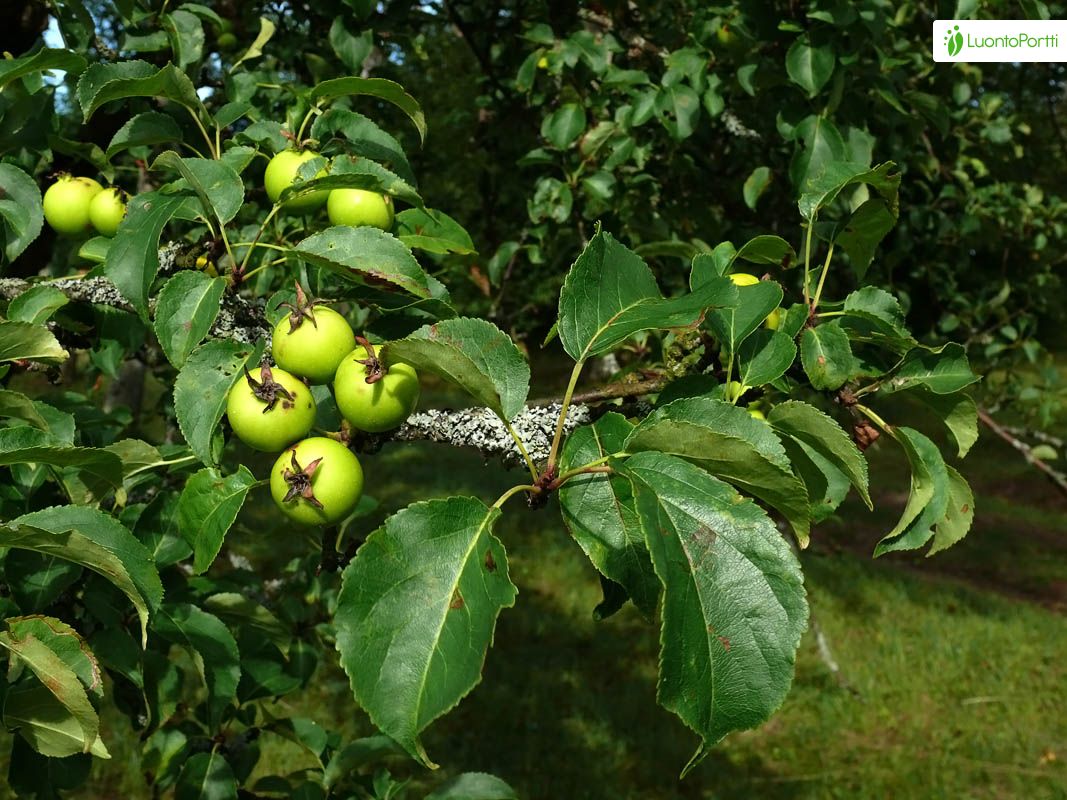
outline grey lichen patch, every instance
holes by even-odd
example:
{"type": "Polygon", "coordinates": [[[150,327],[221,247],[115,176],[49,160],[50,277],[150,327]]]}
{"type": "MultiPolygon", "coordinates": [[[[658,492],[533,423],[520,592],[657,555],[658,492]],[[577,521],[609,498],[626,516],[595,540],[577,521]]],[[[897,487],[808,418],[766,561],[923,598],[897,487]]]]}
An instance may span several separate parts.
{"type": "MultiPolygon", "coordinates": [[[[396,431],[382,437],[382,441],[430,441],[475,449],[487,458],[499,456],[506,464],[514,466],[522,463],[522,456],[504,425],[496,415],[487,408],[458,410],[430,410],[414,414],[396,431]]],[[[512,420],[512,424],[534,461],[539,463],[547,460],[554,430],[561,408],[558,404],[526,408],[512,420]]],[[[577,427],[590,421],[590,411],[588,407],[580,405],[569,408],[564,428],[568,434],[577,427]]]]}

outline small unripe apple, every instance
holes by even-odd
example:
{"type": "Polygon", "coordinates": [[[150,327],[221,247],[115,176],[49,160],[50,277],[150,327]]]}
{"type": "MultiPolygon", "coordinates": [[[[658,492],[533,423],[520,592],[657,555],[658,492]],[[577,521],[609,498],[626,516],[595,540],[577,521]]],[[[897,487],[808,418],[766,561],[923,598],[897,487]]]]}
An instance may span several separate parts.
{"type": "MultiPolygon", "coordinates": [[[[298,169],[302,164],[319,156],[319,154],[309,150],[283,150],[271,159],[264,173],[264,182],[266,191],[271,201],[277,203],[283,191],[296,182],[298,169]]],[[[325,203],[330,192],[326,190],[319,190],[288,200],[283,207],[287,212],[299,214],[315,211],[325,203]]],[[[315,177],[323,177],[327,174],[324,168],[317,173],[315,177]]]]}
{"type": "Polygon", "coordinates": [[[393,203],[390,196],[367,190],[352,188],[343,188],[330,191],[327,203],[327,212],[332,225],[371,226],[387,231],[392,227],[394,219],[393,203]]]}
{"type": "Polygon", "coordinates": [[[125,215],[127,207],[124,201],[124,193],[119,189],[112,187],[95,194],[90,203],[89,210],[90,221],[97,232],[106,237],[113,237],[116,233],[121,222],[125,215]]]}
{"type": "Polygon", "coordinates": [[[43,213],[46,220],[57,233],[69,236],[76,236],[87,232],[91,226],[89,208],[93,198],[102,191],[102,186],[91,178],[62,175],[48,188],[43,197],[43,213]]]}

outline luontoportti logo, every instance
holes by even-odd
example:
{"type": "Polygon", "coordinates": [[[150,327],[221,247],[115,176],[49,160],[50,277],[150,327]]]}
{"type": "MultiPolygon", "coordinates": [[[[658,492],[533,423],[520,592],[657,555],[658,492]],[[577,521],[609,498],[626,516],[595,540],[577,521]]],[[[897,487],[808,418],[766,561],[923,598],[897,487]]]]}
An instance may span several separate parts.
{"type": "Polygon", "coordinates": [[[949,57],[955,57],[961,52],[964,42],[963,34],[960,32],[958,24],[945,35],[945,40],[949,57]]]}

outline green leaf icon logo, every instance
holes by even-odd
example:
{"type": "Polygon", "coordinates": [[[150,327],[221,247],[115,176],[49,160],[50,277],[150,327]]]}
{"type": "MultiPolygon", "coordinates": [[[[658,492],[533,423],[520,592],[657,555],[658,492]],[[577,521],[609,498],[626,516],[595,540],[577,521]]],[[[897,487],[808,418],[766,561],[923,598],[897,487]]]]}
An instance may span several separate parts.
{"type": "Polygon", "coordinates": [[[959,26],[957,24],[945,37],[945,41],[949,56],[954,57],[958,55],[962,49],[964,40],[963,35],[959,30],[959,26]]]}

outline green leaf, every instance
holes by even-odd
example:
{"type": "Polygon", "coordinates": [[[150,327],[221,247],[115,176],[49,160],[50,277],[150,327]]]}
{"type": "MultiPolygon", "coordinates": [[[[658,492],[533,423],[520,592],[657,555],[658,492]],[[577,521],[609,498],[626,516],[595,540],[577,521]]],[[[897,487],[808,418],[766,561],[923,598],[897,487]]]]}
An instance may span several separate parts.
{"type": "Polygon", "coordinates": [[[245,52],[233,65],[230,70],[231,75],[238,66],[244,62],[258,58],[263,55],[263,48],[274,35],[276,28],[275,24],[271,19],[261,16],[259,20],[260,22],[260,28],[255,39],[245,52]]]}
{"type": "Polygon", "coordinates": [[[790,166],[790,177],[795,189],[805,191],[811,179],[823,175],[830,164],[844,158],[846,149],[844,140],[840,133],[830,120],[820,115],[810,115],[795,127],[796,138],[802,143],[802,147],[796,151],[790,166]]]}
{"type": "Polygon", "coordinates": [[[418,102],[410,95],[405,92],[402,86],[390,80],[379,78],[344,77],[320,82],[310,93],[309,102],[313,104],[323,104],[342,96],[351,95],[372,96],[390,103],[401,109],[412,121],[420,135],[420,142],[424,142],[427,130],[424,114],[418,102]]]}
{"type": "Polygon", "coordinates": [[[683,777],[729,732],[760,726],[781,705],[792,683],[797,648],[807,624],[808,611],[799,562],[770,519],[753,503],[743,499],[729,486],[681,459],[659,453],[641,453],[626,460],[625,471],[633,478],[641,519],[657,574],[664,585],[658,701],[700,735],[702,743],[683,771],[683,777]]]}
{"type": "Polygon", "coordinates": [[[890,210],[895,216],[898,200],[898,193],[901,176],[899,171],[894,172],[896,164],[892,162],[886,162],[873,168],[860,164],[843,161],[835,161],[826,165],[823,171],[815,176],[798,201],[798,206],[803,217],[810,222],[814,220],[819,210],[831,204],[846,187],[858,184],[866,184],[875,189],[886,201],[890,210]]]}
{"type": "Polygon", "coordinates": [[[116,553],[90,536],[72,528],[55,531],[26,524],[20,524],[20,520],[14,520],[6,526],[0,526],[0,546],[30,550],[51,557],[58,557],[86,567],[98,573],[115,585],[129,598],[137,610],[142,624],[142,646],[147,640],[148,604],[131,577],[130,569],[136,569],[136,556],[130,556],[124,552],[116,553]]]}
{"type": "Polygon", "coordinates": [[[50,70],[60,70],[75,75],[80,74],[86,67],[86,58],[70,50],[45,47],[30,55],[19,58],[4,60],[0,60],[0,90],[19,78],[38,72],[50,70]]]}
{"type": "Polygon", "coordinates": [[[814,97],[829,80],[833,72],[836,58],[833,47],[829,45],[813,46],[807,36],[801,36],[794,41],[786,55],[786,70],[790,80],[805,90],[809,97],[814,97]]]}
{"type": "Polygon", "coordinates": [[[786,269],[796,263],[796,254],[792,246],[785,240],[780,237],[772,235],[759,235],[746,242],[737,252],[731,261],[739,259],[752,263],[769,265],[786,269]]]}
{"type": "Polygon", "coordinates": [[[215,616],[191,604],[179,604],[162,606],[156,617],[154,630],[160,637],[189,651],[208,692],[208,724],[212,730],[217,729],[224,713],[234,700],[241,673],[237,644],[228,628],[215,616]]]}
{"type": "Polygon", "coordinates": [[[283,655],[288,656],[292,635],[288,628],[272,613],[260,604],[237,593],[228,592],[211,595],[204,602],[205,609],[241,631],[247,628],[260,632],[274,644],[283,655]]]}
{"type": "Polygon", "coordinates": [[[194,574],[200,574],[207,570],[219,553],[226,534],[232,525],[244,503],[249,490],[256,484],[255,478],[246,467],[240,466],[237,472],[227,476],[221,475],[217,469],[211,468],[202,469],[188,479],[181,494],[177,509],[177,520],[180,533],[194,550],[194,574]]]}
{"type": "Polygon", "coordinates": [[[978,439],[978,414],[976,402],[968,395],[962,393],[936,394],[920,385],[907,391],[904,396],[914,399],[929,409],[942,421],[957,444],[958,458],[964,458],[978,439]]]}
{"type": "Polygon", "coordinates": [[[11,418],[23,420],[42,431],[49,431],[48,423],[41,413],[32,399],[21,393],[5,389],[0,389],[0,417],[11,418]]]}
{"type": "Polygon", "coordinates": [[[416,178],[401,144],[390,134],[368,117],[345,108],[331,108],[315,119],[311,129],[311,136],[323,143],[332,136],[339,135],[346,139],[345,152],[383,163],[413,187],[417,185],[416,178]]]}
{"type": "Polygon", "coordinates": [[[838,322],[845,329],[852,340],[870,342],[899,353],[910,351],[916,343],[906,327],[904,313],[897,299],[887,291],[873,286],[867,286],[848,295],[845,300],[843,309],[845,315],[838,322]]]}
{"type": "MultiPolygon", "coordinates": [[[[559,502],[565,524],[573,537],[600,573],[623,587],[638,609],[648,618],[652,618],[660,592],[660,584],[654,573],[637,513],[631,483],[625,477],[600,474],[576,475],[559,489],[559,502]]],[[[560,457],[559,472],[563,473],[623,451],[626,440],[634,426],[619,414],[610,411],[591,425],[580,427],[567,437],[560,457]]]]}
{"type": "Polygon", "coordinates": [[[424,727],[456,705],[477,683],[500,609],[512,606],[517,592],[509,577],[505,550],[490,528],[501,513],[475,498],[455,498],[416,503],[392,516],[365,541],[344,573],[335,618],[341,665],[348,674],[356,698],[378,728],[396,740],[411,756],[426,766],[433,766],[418,737],[424,727]]]}
{"type": "Polygon", "coordinates": [[[371,54],[374,44],[372,30],[365,30],[357,37],[348,32],[344,24],[343,17],[337,16],[331,26],[328,37],[332,49],[347,69],[353,72],[359,72],[365,59],[371,54]]]}
{"type": "Polygon", "coordinates": [[[831,516],[845,499],[851,487],[850,478],[817,450],[804,442],[786,437],[783,441],[783,445],[788,453],[794,473],[801,479],[806,489],[811,511],[811,520],[813,524],[820,523],[831,516]]]}
{"type": "Polygon", "coordinates": [[[871,198],[856,209],[835,238],[835,242],[842,248],[849,257],[852,269],[859,280],[863,280],[874,257],[875,250],[885,236],[896,224],[898,218],[883,198],[871,198]]]}
{"type": "MultiPolygon", "coordinates": [[[[156,608],[161,602],[163,591],[159,577],[150,554],[125,526],[109,515],[95,508],[69,505],[52,507],[26,514],[11,521],[10,526],[23,525],[46,530],[58,535],[70,531],[76,531],[104,548],[119,560],[150,610],[156,608]]],[[[72,559],[92,569],[93,565],[72,559]]]]}
{"type": "MultiPolygon", "coordinates": [[[[43,226],[43,203],[41,193],[35,181],[22,170],[9,164],[0,164],[0,228],[4,241],[4,254],[8,262],[17,259],[39,235],[43,226]]],[[[0,66],[6,63],[12,63],[0,60],[0,66]]]]}
{"type": "Polygon", "coordinates": [[[177,9],[167,14],[163,14],[160,19],[161,26],[167,32],[171,45],[171,49],[178,66],[183,68],[200,60],[203,56],[205,37],[203,27],[199,18],[186,10],[177,9]]]}
{"type": "Polygon", "coordinates": [[[732,283],[727,278],[711,278],[688,294],[670,299],[663,298],[651,271],[642,259],[607,233],[597,232],[570,269],[560,293],[558,330],[565,352],[577,362],[609,352],[636,333],[650,329],[691,328],[700,323],[708,308],[732,304],[737,295],[732,283]]]}
{"type": "Polygon", "coordinates": [[[396,215],[396,228],[398,238],[407,246],[438,254],[452,253],[469,254],[476,252],[469,234],[459,223],[443,212],[434,209],[411,208],[396,215]]]}
{"type": "Polygon", "coordinates": [[[545,117],[541,125],[541,136],[547,140],[558,149],[566,149],[580,136],[587,126],[587,119],[584,107],[576,103],[566,103],[545,117]]]}
{"type": "Polygon", "coordinates": [[[109,247],[103,271],[120,292],[135,308],[144,320],[148,320],[148,295],[159,269],[158,249],[162,230],[187,201],[185,195],[171,195],[148,191],[129,200],[125,217],[109,247]]]}
{"type": "Polygon", "coordinates": [[[162,168],[175,170],[181,174],[184,180],[176,183],[174,188],[191,188],[197,195],[202,206],[205,220],[217,219],[224,226],[234,218],[244,202],[244,183],[233,168],[219,160],[199,158],[185,158],[170,150],[159,155],[151,166],[152,171],[162,168]]]}
{"type": "Polygon", "coordinates": [[[197,270],[182,270],[169,279],[158,295],[154,316],[154,331],[165,354],[172,365],[179,369],[183,366],[190,353],[197,347],[209,332],[219,312],[221,300],[228,282],[223,278],[212,278],[197,270]]]}
{"type": "Polygon", "coordinates": [[[336,752],[329,762],[324,772],[324,784],[329,790],[365,766],[381,762],[385,756],[403,755],[404,751],[396,741],[386,735],[378,734],[353,741],[336,752]]]}
{"type": "Polygon", "coordinates": [[[53,649],[39,639],[29,630],[16,631],[10,630],[0,633],[0,646],[8,650],[12,657],[29,668],[38,679],[54,696],[77,722],[81,729],[81,750],[73,749],[76,743],[70,742],[71,752],[61,753],[68,756],[74,752],[90,752],[99,739],[99,719],[77,674],[53,649]]]}
{"type": "Polygon", "coordinates": [[[833,419],[809,404],[797,401],[787,401],[774,406],[768,416],[768,421],[779,435],[793,439],[810,447],[831,463],[846,476],[869,508],[873,508],[868,489],[868,470],[866,461],[845,430],[833,419]]]}
{"type": "Polygon", "coordinates": [[[262,120],[253,123],[243,130],[235,135],[235,141],[244,142],[249,142],[262,150],[266,150],[271,153],[279,153],[289,147],[289,141],[283,133],[284,127],[278,122],[271,120],[262,120]]]}
{"type": "Polygon", "coordinates": [[[759,200],[768,187],[771,181],[771,169],[765,166],[761,166],[754,169],[744,183],[743,188],[743,198],[745,203],[750,209],[755,210],[759,200]]]}
{"type": "Polygon", "coordinates": [[[204,464],[212,465],[218,462],[213,440],[224,411],[229,390],[243,374],[242,368],[247,365],[254,368],[258,363],[261,345],[253,347],[230,340],[213,340],[201,345],[191,353],[178,375],[174,387],[174,407],[180,429],[193,452],[204,464]]]}
{"type": "Polygon", "coordinates": [[[964,538],[972,525],[974,516],[974,496],[967,482],[959,472],[950,466],[947,466],[949,484],[948,497],[945,514],[936,525],[933,541],[927,555],[929,556],[946,549],[964,538]]]}
{"type": "Polygon", "coordinates": [[[949,473],[940,451],[932,441],[914,429],[897,425],[888,432],[902,446],[911,468],[911,485],[909,498],[901,517],[894,529],[879,542],[874,551],[876,557],[887,552],[920,548],[934,535],[934,527],[947,513],[950,490],[949,473]]]}
{"type": "Polygon", "coordinates": [[[387,364],[399,361],[408,363],[419,371],[433,373],[465,390],[477,401],[505,420],[512,420],[524,407],[529,388],[530,373],[529,364],[508,335],[486,320],[471,318],[453,318],[422,327],[404,339],[388,343],[383,347],[382,356],[387,364]]]}
{"type": "Polygon", "coordinates": [[[760,386],[770,383],[785,374],[797,357],[797,348],[791,337],[777,331],[758,329],[745,339],[737,351],[739,381],[746,386],[760,386]]]}
{"type": "Polygon", "coordinates": [[[120,459],[124,481],[133,474],[164,465],[167,463],[156,448],[142,440],[126,438],[108,445],[103,449],[114,454],[120,459]]]}
{"type": "Polygon", "coordinates": [[[883,383],[879,391],[885,395],[921,386],[936,394],[951,394],[975,383],[980,379],[971,371],[966,353],[962,345],[955,343],[950,343],[935,350],[928,350],[918,347],[910,351],[895,370],[891,379],[883,383]]]}
{"type": "Polygon", "coordinates": [[[45,326],[13,321],[0,320],[0,363],[25,359],[50,363],[59,363],[67,359],[69,354],[60,345],[53,334],[45,326]]]}
{"type": "Polygon", "coordinates": [[[721,401],[703,397],[676,400],[656,410],[637,426],[626,441],[626,452],[654,450],[679,456],[694,461],[717,477],[724,479],[780,511],[792,526],[801,545],[806,547],[809,530],[809,510],[803,485],[790,471],[787,453],[769,425],[750,416],[745,410],[721,401]]]}
{"type": "Polygon", "coordinates": [[[78,709],[77,715],[47,687],[35,680],[22,682],[8,689],[3,707],[3,720],[7,730],[16,730],[41,755],[59,758],[87,752],[100,758],[111,758],[98,734],[89,739],[85,733],[89,714],[96,715],[75,676],[56,659],[58,664],[51,680],[67,701],[78,709]],[[77,696],[77,691],[81,692],[85,706],[77,696]]]}
{"type": "Polygon", "coordinates": [[[518,800],[518,795],[509,785],[499,778],[493,775],[485,773],[462,773],[447,781],[430,794],[426,796],[425,800],[518,800]]]}
{"type": "Polygon", "coordinates": [[[318,191],[345,188],[358,188],[391,195],[414,206],[423,206],[423,201],[417,190],[402,178],[379,164],[366,158],[347,155],[338,155],[328,166],[328,174],[321,177],[312,177],[285,188],[279,198],[279,202],[283,202],[318,191]]]}
{"type": "Polygon", "coordinates": [[[97,264],[102,264],[106,262],[107,257],[112,241],[111,237],[98,236],[94,236],[82,243],[78,250],[78,257],[97,264]]]}
{"type": "Polygon", "coordinates": [[[856,364],[847,335],[836,320],[805,329],[801,337],[800,351],[802,364],[813,388],[820,390],[836,390],[852,377],[856,364]]]}
{"type": "Polygon", "coordinates": [[[209,752],[200,752],[192,756],[184,763],[175,785],[174,800],[236,800],[238,796],[236,778],[230,765],[220,751],[215,747],[209,752]]]}
{"type": "Polygon", "coordinates": [[[738,300],[736,305],[727,309],[712,311],[707,318],[707,325],[711,330],[729,355],[737,353],[739,345],[762,325],[767,316],[781,304],[784,295],[781,287],[776,281],[761,281],[756,284],[738,287],[737,292],[738,300]]]}
{"type": "Polygon", "coordinates": [[[101,698],[103,694],[102,675],[98,661],[85,640],[74,628],[58,619],[49,616],[35,615],[34,616],[8,617],[5,621],[11,641],[18,642],[32,637],[50,649],[77,677],[86,690],[101,698]]]}
{"type": "Polygon", "coordinates": [[[105,493],[107,487],[117,487],[122,485],[122,463],[116,455],[102,449],[83,447],[73,447],[59,444],[50,433],[27,426],[0,428],[0,466],[31,463],[44,464],[56,467],[72,467],[84,473],[84,480],[94,479],[94,493],[105,493]]]}
{"type": "Polygon", "coordinates": [[[111,63],[96,63],[85,70],[78,82],[76,95],[83,112],[84,121],[88,122],[97,109],[110,102],[131,97],[161,97],[184,106],[194,112],[206,112],[190,79],[176,65],[168,64],[158,69],[147,62],[134,60],[111,63]]]}
{"type": "Polygon", "coordinates": [[[367,226],[355,227],[335,226],[306,238],[296,245],[293,252],[310,264],[330,270],[348,281],[378,285],[384,283],[403,290],[419,298],[428,299],[431,295],[428,276],[405,245],[389,233],[367,226]]]}
{"type": "Polygon", "coordinates": [[[684,140],[693,134],[700,112],[701,104],[699,95],[687,84],[679,83],[672,86],[660,88],[656,95],[655,109],[662,125],[674,139],[684,140]]]}
{"type": "Polygon", "coordinates": [[[21,293],[10,301],[6,315],[9,320],[26,322],[32,324],[42,324],[51,318],[55,311],[67,304],[69,300],[64,293],[55,287],[43,283],[32,287],[21,293]]]}

